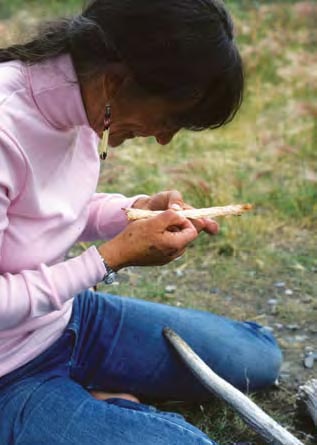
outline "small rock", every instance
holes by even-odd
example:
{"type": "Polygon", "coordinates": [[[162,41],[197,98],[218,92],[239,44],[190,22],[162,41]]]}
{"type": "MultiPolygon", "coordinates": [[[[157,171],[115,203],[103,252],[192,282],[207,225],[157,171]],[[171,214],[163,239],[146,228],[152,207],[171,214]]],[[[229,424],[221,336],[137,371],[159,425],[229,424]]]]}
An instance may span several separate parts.
{"type": "Polygon", "coordinates": [[[308,304],[312,302],[312,297],[308,295],[306,296],[301,300],[303,302],[301,303],[308,304]]]}
{"type": "Polygon", "coordinates": [[[269,299],[267,302],[267,304],[272,305],[276,305],[277,303],[277,299],[269,299]]]}
{"type": "Polygon", "coordinates": [[[184,272],[184,271],[180,269],[176,269],[175,273],[177,277],[181,278],[182,277],[183,277],[185,273],[184,272]]]}
{"type": "Polygon", "coordinates": [[[294,292],[292,291],[294,290],[288,289],[285,290],[285,295],[292,296],[294,292]]]}
{"type": "Polygon", "coordinates": [[[300,343],[304,342],[310,338],[306,335],[297,335],[294,337],[295,341],[300,343]]]}
{"type": "Polygon", "coordinates": [[[310,329],[309,327],[309,332],[314,333],[312,334],[317,334],[317,327],[311,327],[310,329]]]}
{"type": "Polygon", "coordinates": [[[287,283],[280,281],[282,282],[277,282],[273,285],[277,288],[285,288],[286,284],[287,283]]]}
{"type": "Polygon", "coordinates": [[[290,325],[286,325],[286,328],[289,330],[294,331],[299,329],[301,327],[297,324],[288,324],[290,325]]]}
{"type": "Polygon", "coordinates": [[[282,330],[284,327],[284,325],[280,323],[274,323],[273,327],[274,326],[277,330],[282,330]]]}
{"type": "Polygon", "coordinates": [[[171,294],[175,292],[177,288],[177,286],[173,285],[167,285],[165,288],[165,292],[169,294],[171,294]]]}
{"type": "Polygon", "coordinates": [[[215,294],[220,294],[221,292],[221,290],[219,288],[215,287],[214,287],[210,289],[210,293],[215,294]]]}
{"type": "Polygon", "coordinates": [[[305,368],[312,369],[314,365],[314,359],[315,361],[314,355],[311,351],[309,354],[308,352],[304,358],[303,364],[305,368]]]}
{"type": "Polygon", "coordinates": [[[278,311],[277,308],[277,300],[275,299],[271,299],[267,301],[268,306],[269,304],[270,310],[270,314],[272,315],[276,315],[278,311]]]}

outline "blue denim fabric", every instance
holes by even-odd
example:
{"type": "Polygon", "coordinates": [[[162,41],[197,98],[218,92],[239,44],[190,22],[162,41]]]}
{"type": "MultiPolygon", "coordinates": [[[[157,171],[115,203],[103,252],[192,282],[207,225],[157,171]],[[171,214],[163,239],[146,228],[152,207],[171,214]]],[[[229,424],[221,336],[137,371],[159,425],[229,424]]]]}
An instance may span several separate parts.
{"type": "Polygon", "coordinates": [[[277,376],[281,362],[281,354],[272,335],[255,323],[239,322],[206,312],[172,307],[133,299],[86,291],[75,298],[71,320],[62,337],[44,353],[26,365],[0,379],[0,445],[194,445],[212,445],[213,441],[178,414],[159,411],[150,406],[119,399],[98,401],[88,393],[86,389],[100,389],[112,392],[129,392],[142,398],[197,401],[207,400],[210,396],[185,367],[162,335],[162,328],[169,326],[182,336],[205,361],[220,375],[241,389],[253,390],[263,388],[273,383],[277,376]]]}

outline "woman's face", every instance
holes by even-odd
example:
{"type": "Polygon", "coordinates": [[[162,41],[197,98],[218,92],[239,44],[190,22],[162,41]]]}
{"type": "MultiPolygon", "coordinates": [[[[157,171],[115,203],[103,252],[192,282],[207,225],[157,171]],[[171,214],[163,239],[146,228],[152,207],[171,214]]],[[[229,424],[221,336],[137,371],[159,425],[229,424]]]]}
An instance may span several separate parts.
{"type": "Polygon", "coordinates": [[[154,136],[159,144],[164,145],[168,144],[180,128],[174,124],[173,116],[187,108],[189,104],[174,104],[164,99],[155,96],[149,97],[144,95],[130,94],[126,91],[120,90],[111,103],[111,121],[109,139],[109,145],[115,147],[121,144],[126,140],[136,137],[143,137],[154,136]]]}
{"type": "Polygon", "coordinates": [[[159,144],[164,145],[170,142],[179,129],[174,125],[171,124],[171,116],[172,118],[171,106],[162,100],[157,98],[143,100],[123,104],[115,102],[112,106],[112,114],[109,138],[109,145],[115,147],[121,144],[126,140],[136,137],[143,137],[154,136],[159,144]]]}
{"type": "Polygon", "coordinates": [[[186,110],[193,105],[193,101],[172,101],[156,96],[150,96],[139,89],[130,78],[126,78],[121,82],[117,84],[113,81],[108,81],[103,84],[103,80],[99,78],[87,84],[82,84],[81,86],[86,112],[91,126],[101,137],[104,127],[104,114],[107,101],[111,105],[111,112],[109,141],[109,145],[116,148],[126,140],[136,137],[145,137],[154,136],[159,144],[164,145],[168,144],[176,133],[181,129],[175,123],[175,117],[186,110]],[[111,98],[107,100],[107,93],[111,98]],[[106,95],[103,91],[107,91],[106,95]]]}

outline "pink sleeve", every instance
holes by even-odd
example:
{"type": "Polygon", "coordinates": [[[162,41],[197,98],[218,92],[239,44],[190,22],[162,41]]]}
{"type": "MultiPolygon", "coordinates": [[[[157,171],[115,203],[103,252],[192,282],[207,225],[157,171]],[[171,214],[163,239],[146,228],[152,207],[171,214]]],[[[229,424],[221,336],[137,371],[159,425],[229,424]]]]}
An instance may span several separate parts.
{"type": "Polygon", "coordinates": [[[89,215],[85,230],[84,230],[79,239],[79,241],[86,241],[105,240],[113,238],[127,226],[128,221],[123,208],[130,208],[138,198],[148,196],[146,195],[139,195],[129,198],[126,197],[120,194],[115,194],[96,193],[93,196],[89,204],[89,215]]]}
{"type": "MultiPolygon", "coordinates": [[[[41,264],[34,270],[24,270],[17,274],[3,273],[0,277],[0,336],[6,334],[1,331],[15,328],[22,323],[25,330],[25,324],[29,324],[32,331],[32,323],[36,318],[61,308],[64,302],[71,299],[78,293],[94,285],[103,278],[105,271],[103,263],[97,249],[93,246],[77,257],[51,266],[41,264]]],[[[25,175],[24,160],[19,151],[5,134],[3,135],[0,147],[0,267],[5,264],[2,254],[2,247],[4,235],[9,223],[8,210],[10,204],[18,195],[24,185],[25,175]]]]}
{"type": "Polygon", "coordinates": [[[49,267],[42,263],[36,270],[25,270],[18,274],[12,274],[6,273],[0,276],[0,290],[1,294],[0,303],[0,332],[7,329],[12,329],[23,323],[23,328],[25,332],[27,322],[30,324],[30,329],[32,329],[32,323],[36,318],[47,314],[56,310],[60,310],[65,302],[71,299],[77,294],[96,284],[104,277],[105,269],[102,260],[95,246],[88,248],[82,255],[49,267]]]}

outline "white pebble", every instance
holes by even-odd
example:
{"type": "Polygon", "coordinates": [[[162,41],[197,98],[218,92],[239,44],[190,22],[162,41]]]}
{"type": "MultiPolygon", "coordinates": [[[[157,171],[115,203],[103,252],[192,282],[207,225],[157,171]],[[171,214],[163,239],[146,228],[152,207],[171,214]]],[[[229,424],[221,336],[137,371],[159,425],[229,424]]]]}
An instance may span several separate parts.
{"type": "Polygon", "coordinates": [[[165,292],[168,293],[174,293],[176,291],[177,287],[174,285],[167,285],[165,288],[165,292]]]}

